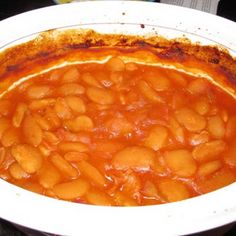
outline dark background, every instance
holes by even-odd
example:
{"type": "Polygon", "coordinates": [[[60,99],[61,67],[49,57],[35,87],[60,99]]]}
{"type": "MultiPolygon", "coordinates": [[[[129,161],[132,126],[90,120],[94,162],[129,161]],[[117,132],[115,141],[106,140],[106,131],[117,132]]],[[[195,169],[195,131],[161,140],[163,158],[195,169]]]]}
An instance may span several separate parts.
{"type": "MultiPolygon", "coordinates": [[[[0,0],[0,20],[23,12],[47,6],[54,5],[55,3],[51,0],[15,0],[17,1],[9,0],[0,0]]],[[[236,21],[236,1],[234,0],[221,0],[219,3],[218,8],[217,15],[227,18],[231,20],[236,21]]],[[[26,234],[21,232],[17,229],[11,224],[5,221],[0,219],[0,236],[26,236],[26,234]]],[[[233,229],[228,232],[225,236],[236,236],[236,227],[233,228],[233,229]]],[[[36,232],[32,232],[28,235],[34,236],[35,235],[40,235],[36,232]]],[[[156,3],[160,1],[156,0],[156,3]]],[[[236,33],[236,32],[232,32],[232,33],[236,33]]]]}

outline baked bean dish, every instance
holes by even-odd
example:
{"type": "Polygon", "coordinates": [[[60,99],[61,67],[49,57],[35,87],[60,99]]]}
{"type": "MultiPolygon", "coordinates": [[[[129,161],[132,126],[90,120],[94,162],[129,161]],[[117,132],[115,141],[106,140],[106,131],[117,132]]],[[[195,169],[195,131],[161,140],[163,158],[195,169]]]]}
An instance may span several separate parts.
{"type": "Polygon", "coordinates": [[[194,77],[176,70],[124,61],[118,57],[113,57],[104,63],[84,63],[55,69],[22,82],[4,95],[0,101],[0,177],[23,188],[51,197],[82,203],[117,206],[130,206],[160,204],[182,200],[213,191],[236,181],[236,112],[234,108],[236,103],[233,99],[209,82],[206,78],[194,77]]]}
{"type": "Polygon", "coordinates": [[[157,42],[152,38],[143,40],[134,36],[102,35],[89,31],[84,34],[70,31],[68,35],[55,38],[59,33],[55,31],[50,31],[30,42],[11,48],[0,55],[0,172],[0,178],[28,190],[54,198],[80,203],[114,206],[138,206],[168,203],[187,199],[219,189],[236,181],[236,103],[235,76],[236,72],[234,59],[224,52],[214,48],[162,40],[157,42]],[[54,66],[55,61],[61,66],[54,66]]]}

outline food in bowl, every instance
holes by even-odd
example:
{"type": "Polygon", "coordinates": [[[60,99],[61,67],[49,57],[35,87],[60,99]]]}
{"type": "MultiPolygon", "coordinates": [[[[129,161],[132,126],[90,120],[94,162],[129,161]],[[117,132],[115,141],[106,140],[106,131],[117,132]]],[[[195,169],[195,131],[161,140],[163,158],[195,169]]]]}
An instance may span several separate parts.
{"type": "Polygon", "coordinates": [[[236,139],[236,112],[231,108],[235,106],[234,74],[235,62],[227,53],[216,48],[193,45],[186,41],[180,42],[166,40],[158,38],[143,39],[133,36],[101,35],[92,31],[78,32],[70,31],[58,34],[53,31],[44,34],[35,40],[12,48],[2,53],[1,58],[15,54],[13,59],[4,64],[1,72],[3,81],[2,94],[0,102],[0,177],[23,188],[51,197],[81,203],[115,206],[135,206],[161,204],[183,200],[216,190],[236,181],[236,150],[234,146],[236,139]],[[23,58],[17,53],[25,50],[29,53],[23,58]],[[57,43],[51,39],[56,36],[57,43]]]}

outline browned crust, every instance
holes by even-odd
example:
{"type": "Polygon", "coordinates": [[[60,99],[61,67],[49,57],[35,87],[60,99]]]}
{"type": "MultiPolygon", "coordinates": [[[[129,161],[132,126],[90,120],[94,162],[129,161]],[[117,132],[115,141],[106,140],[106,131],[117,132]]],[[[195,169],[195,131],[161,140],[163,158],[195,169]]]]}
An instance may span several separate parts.
{"type": "Polygon", "coordinates": [[[228,52],[219,48],[211,46],[202,46],[197,44],[193,44],[188,40],[184,39],[168,40],[157,36],[145,37],[109,34],[106,35],[97,33],[91,30],[67,30],[63,31],[55,30],[51,30],[41,34],[33,40],[10,48],[0,53],[0,81],[1,79],[0,90],[4,89],[19,78],[28,74],[37,72],[41,70],[62,62],[67,61],[99,60],[111,55],[116,55],[125,56],[135,60],[150,63],[157,63],[172,64],[176,67],[180,68],[188,68],[194,72],[203,71],[210,75],[224,86],[230,87],[234,89],[236,95],[236,59],[230,56],[228,52]]]}

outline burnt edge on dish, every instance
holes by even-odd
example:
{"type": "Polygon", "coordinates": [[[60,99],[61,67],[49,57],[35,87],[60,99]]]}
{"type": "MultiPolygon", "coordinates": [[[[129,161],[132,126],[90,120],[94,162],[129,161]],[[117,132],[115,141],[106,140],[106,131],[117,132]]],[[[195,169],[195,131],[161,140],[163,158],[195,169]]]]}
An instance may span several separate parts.
{"type": "Polygon", "coordinates": [[[191,73],[204,73],[214,78],[221,86],[230,88],[232,93],[236,95],[236,59],[231,56],[226,49],[215,46],[206,46],[191,43],[188,39],[182,38],[171,40],[166,39],[160,36],[147,36],[147,37],[128,35],[110,34],[101,34],[91,30],[80,29],[62,30],[53,29],[55,30],[49,30],[40,34],[34,39],[27,42],[9,48],[0,53],[0,82],[1,80],[0,92],[9,87],[13,82],[17,81],[20,77],[39,72],[45,69],[66,61],[73,62],[91,60],[102,60],[109,56],[120,56],[130,58],[128,59],[145,63],[158,63],[171,65],[178,69],[184,70],[191,73]]]}

